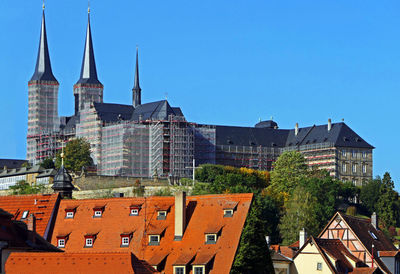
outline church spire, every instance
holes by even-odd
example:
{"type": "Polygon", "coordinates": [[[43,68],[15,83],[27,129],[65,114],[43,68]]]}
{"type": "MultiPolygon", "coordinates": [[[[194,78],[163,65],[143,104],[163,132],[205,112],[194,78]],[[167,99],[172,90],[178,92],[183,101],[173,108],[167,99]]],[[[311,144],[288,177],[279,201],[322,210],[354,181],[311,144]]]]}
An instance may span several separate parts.
{"type": "Polygon", "coordinates": [[[87,29],[85,46],[83,58],[80,78],[77,83],[78,84],[101,84],[99,80],[98,80],[96,67],[93,48],[90,23],[90,10],[88,7],[88,22],[87,29]]]}
{"type": "Polygon", "coordinates": [[[43,10],[42,19],[40,39],[38,52],[36,65],[34,73],[30,81],[53,81],[57,82],[57,81],[52,72],[50,59],[47,41],[46,29],[45,18],[44,5],[43,10]]]}
{"type": "Polygon", "coordinates": [[[138,55],[138,48],[136,48],[136,65],[135,69],[134,86],[132,90],[133,92],[133,106],[136,107],[139,105],[141,105],[141,90],[139,82],[139,74],[138,55]]]}

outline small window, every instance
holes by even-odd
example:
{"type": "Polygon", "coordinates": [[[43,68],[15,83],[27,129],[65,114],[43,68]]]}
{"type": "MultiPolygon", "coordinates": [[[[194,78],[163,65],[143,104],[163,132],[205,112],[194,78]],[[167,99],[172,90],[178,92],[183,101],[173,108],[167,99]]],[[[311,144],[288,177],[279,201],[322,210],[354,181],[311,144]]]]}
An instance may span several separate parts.
{"type": "Polygon", "coordinates": [[[352,182],[354,186],[357,186],[357,179],[353,179],[352,182]]]}
{"type": "Polygon", "coordinates": [[[352,150],[352,156],[354,159],[357,155],[357,151],[356,150],[352,150]]]}
{"type": "Polygon", "coordinates": [[[139,209],[137,208],[131,208],[130,211],[130,215],[133,216],[138,216],[139,214],[139,209]]]}
{"type": "Polygon", "coordinates": [[[158,211],[157,216],[157,220],[164,220],[166,219],[167,211],[158,211]]]}
{"type": "Polygon", "coordinates": [[[85,241],[85,246],[88,247],[92,247],[93,245],[93,238],[86,238],[85,241]]]}
{"type": "Polygon", "coordinates": [[[317,270],[322,271],[322,263],[318,262],[317,265],[317,270]]]}
{"type": "Polygon", "coordinates": [[[362,153],[362,158],[366,158],[367,154],[366,150],[365,152],[364,150],[362,153]]]}
{"type": "Polygon", "coordinates": [[[374,232],[369,231],[370,234],[374,240],[378,240],[377,236],[373,233],[374,232]]]}
{"type": "Polygon", "coordinates": [[[196,274],[203,274],[205,273],[204,268],[204,266],[193,266],[193,273],[196,274]]]}
{"type": "Polygon", "coordinates": [[[130,238],[127,236],[125,236],[121,238],[121,246],[129,246],[130,238]]]}
{"type": "Polygon", "coordinates": [[[149,238],[149,245],[159,245],[160,241],[160,235],[150,235],[149,238]]]}
{"type": "Polygon", "coordinates": [[[206,244],[215,244],[217,239],[217,235],[215,234],[206,234],[206,244]]]}
{"type": "Polygon", "coordinates": [[[233,215],[233,209],[225,209],[224,212],[224,217],[232,217],[233,215]]]}
{"type": "Polygon", "coordinates": [[[174,266],[174,274],[185,274],[185,267],[183,266],[174,266]]]}
{"type": "Polygon", "coordinates": [[[63,248],[65,247],[65,239],[58,239],[58,247],[63,248]]]}
{"type": "Polygon", "coordinates": [[[346,150],[344,148],[342,151],[342,156],[346,157],[346,150]]]}
{"type": "Polygon", "coordinates": [[[101,217],[102,215],[102,211],[100,210],[95,210],[94,213],[94,217],[101,217]]]}
{"type": "Polygon", "coordinates": [[[21,219],[26,219],[28,217],[29,211],[24,211],[22,215],[21,219]]]}
{"type": "Polygon", "coordinates": [[[74,212],[73,211],[69,211],[67,212],[66,213],[66,218],[73,218],[74,216],[74,212]]]}

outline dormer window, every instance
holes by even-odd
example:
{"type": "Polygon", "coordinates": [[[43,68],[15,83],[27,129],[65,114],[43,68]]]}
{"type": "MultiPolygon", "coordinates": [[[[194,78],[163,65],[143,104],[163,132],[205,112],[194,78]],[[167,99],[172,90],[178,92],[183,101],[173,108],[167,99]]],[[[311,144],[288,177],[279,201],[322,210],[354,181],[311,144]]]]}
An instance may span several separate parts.
{"type": "Polygon", "coordinates": [[[132,237],[132,233],[123,233],[119,236],[121,236],[121,247],[129,247],[130,241],[132,237]]]}
{"type": "Polygon", "coordinates": [[[149,235],[149,245],[159,245],[160,243],[160,235],[149,235]]]}
{"type": "Polygon", "coordinates": [[[208,244],[215,244],[217,240],[217,234],[205,234],[205,243],[208,244]]]}
{"type": "Polygon", "coordinates": [[[96,238],[96,235],[90,234],[91,235],[87,235],[83,236],[85,237],[85,246],[83,247],[88,248],[94,247],[93,246],[94,242],[96,238]]]}
{"type": "Polygon", "coordinates": [[[176,274],[186,274],[186,267],[184,266],[175,266],[173,267],[174,271],[173,273],[176,274]]]}
{"type": "Polygon", "coordinates": [[[133,216],[138,216],[139,214],[139,213],[141,206],[139,205],[134,205],[130,206],[130,214],[128,215],[133,216]]]}
{"type": "Polygon", "coordinates": [[[205,266],[193,266],[193,273],[196,274],[205,274],[205,266]]]}
{"type": "Polygon", "coordinates": [[[21,219],[26,219],[28,217],[29,211],[27,210],[28,211],[24,211],[22,215],[21,219]]]}
{"type": "Polygon", "coordinates": [[[104,206],[102,207],[97,207],[93,208],[94,214],[93,213],[93,218],[101,218],[104,211],[104,206]]]}
{"type": "Polygon", "coordinates": [[[157,213],[157,220],[165,220],[167,215],[167,211],[165,210],[159,210],[157,213]]]}
{"type": "Polygon", "coordinates": [[[233,209],[224,209],[224,217],[232,217],[233,215],[233,209]]]}
{"type": "Polygon", "coordinates": [[[57,247],[62,248],[64,248],[66,244],[68,237],[68,235],[61,235],[56,237],[57,239],[57,247]]]}
{"type": "Polygon", "coordinates": [[[75,208],[69,208],[65,209],[66,214],[65,217],[65,218],[69,219],[73,219],[74,218],[75,210],[76,212],[75,208]]]}

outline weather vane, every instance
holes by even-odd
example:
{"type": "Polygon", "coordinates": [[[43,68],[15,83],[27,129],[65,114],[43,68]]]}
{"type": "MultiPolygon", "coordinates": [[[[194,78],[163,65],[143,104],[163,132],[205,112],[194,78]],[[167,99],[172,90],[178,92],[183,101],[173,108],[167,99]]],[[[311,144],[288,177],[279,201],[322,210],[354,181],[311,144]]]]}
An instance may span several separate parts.
{"type": "Polygon", "coordinates": [[[44,11],[45,8],[45,0],[43,0],[43,2],[42,7],[44,11]]]}

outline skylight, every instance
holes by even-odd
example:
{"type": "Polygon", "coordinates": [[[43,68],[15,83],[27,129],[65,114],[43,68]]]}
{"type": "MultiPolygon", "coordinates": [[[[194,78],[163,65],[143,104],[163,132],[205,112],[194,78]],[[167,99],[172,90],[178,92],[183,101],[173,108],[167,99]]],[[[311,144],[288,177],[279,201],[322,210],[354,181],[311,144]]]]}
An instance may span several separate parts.
{"type": "Polygon", "coordinates": [[[21,219],[26,219],[28,217],[29,211],[27,210],[28,211],[24,211],[22,215],[21,219]]]}
{"type": "Polygon", "coordinates": [[[373,239],[378,240],[377,236],[372,232],[370,230],[369,232],[373,239]]]}

